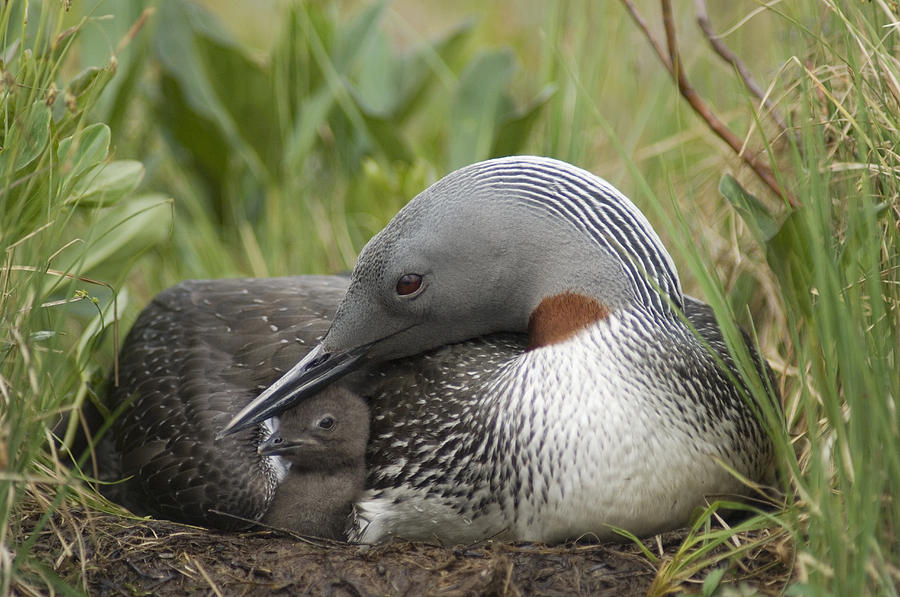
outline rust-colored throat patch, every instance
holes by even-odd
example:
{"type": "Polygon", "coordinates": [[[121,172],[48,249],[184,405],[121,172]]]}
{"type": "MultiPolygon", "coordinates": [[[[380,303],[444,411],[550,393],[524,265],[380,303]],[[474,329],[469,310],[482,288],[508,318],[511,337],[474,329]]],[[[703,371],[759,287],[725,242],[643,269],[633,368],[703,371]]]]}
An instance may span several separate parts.
{"type": "Polygon", "coordinates": [[[594,298],[573,292],[565,292],[544,298],[530,315],[528,328],[529,338],[528,350],[563,342],[595,322],[606,318],[610,313],[609,309],[594,298]]]}

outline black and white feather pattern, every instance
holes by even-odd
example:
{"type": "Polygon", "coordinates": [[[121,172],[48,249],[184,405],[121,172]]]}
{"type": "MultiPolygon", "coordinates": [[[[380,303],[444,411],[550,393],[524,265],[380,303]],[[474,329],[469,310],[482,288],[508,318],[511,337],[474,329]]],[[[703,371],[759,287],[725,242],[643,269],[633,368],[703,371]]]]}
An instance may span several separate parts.
{"type": "MultiPolygon", "coordinates": [[[[524,334],[490,334],[387,363],[371,364],[345,382],[368,400],[373,414],[367,458],[367,491],[356,505],[352,539],[374,543],[393,536],[464,542],[495,536],[552,541],[589,532],[609,536],[608,523],[644,535],[686,520],[694,506],[711,493],[743,491],[721,462],[754,480],[764,479],[773,455],[766,434],[733,380],[739,378],[708,305],[682,295],[677,272],[661,241],[640,211],[610,184],[576,167],[543,158],[521,157],[487,161],[451,174],[424,193],[440,197],[449,212],[471,192],[490,188],[497,200],[518,203],[597,245],[625,278],[635,307],[616,311],[563,343],[528,351],[524,334]],[[716,354],[712,356],[672,309],[681,309],[716,354]]],[[[189,281],[159,295],[139,318],[122,349],[122,385],[111,392],[112,408],[132,399],[114,428],[128,495],[150,513],[195,523],[231,528],[236,522],[211,513],[212,508],[254,520],[261,517],[277,488],[278,472],[254,449],[267,431],[258,426],[216,441],[212,439],[231,417],[308,352],[329,327],[348,284],[345,278],[303,276],[290,279],[189,281]]],[[[357,269],[380,271],[390,256],[374,253],[357,269]]],[[[423,205],[417,198],[395,220],[401,224],[423,205]]],[[[767,365],[757,357],[759,373],[768,375],[767,365]]]]}

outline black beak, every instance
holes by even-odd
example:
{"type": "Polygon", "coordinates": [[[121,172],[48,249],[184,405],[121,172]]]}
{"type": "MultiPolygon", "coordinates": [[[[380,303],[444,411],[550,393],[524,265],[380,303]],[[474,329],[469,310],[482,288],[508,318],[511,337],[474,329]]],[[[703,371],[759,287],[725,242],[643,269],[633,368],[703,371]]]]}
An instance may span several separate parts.
{"type": "Polygon", "coordinates": [[[358,367],[373,344],[368,344],[342,352],[326,353],[320,344],[310,352],[296,365],[239,412],[215,437],[219,439],[279,414],[293,406],[306,397],[313,395],[326,386],[358,367]]]}
{"type": "Polygon", "coordinates": [[[260,456],[272,456],[279,455],[290,452],[297,447],[317,445],[321,443],[316,439],[311,437],[303,439],[298,439],[289,441],[285,440],[277,432],[269,438],[258,445],[257,451],[260,456]]]}

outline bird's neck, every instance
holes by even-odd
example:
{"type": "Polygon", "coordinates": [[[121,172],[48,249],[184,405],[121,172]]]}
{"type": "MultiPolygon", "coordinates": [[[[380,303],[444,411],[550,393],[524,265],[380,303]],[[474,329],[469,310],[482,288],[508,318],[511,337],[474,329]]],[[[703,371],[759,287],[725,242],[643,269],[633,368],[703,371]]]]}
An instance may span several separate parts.
{"type": "Polygon", "coordinates": [[[587,327],[606,318],[610,312],[609,308],[592,297],[573,292],[565,292],[544,298],[533,311],[529,319],[528,328],[529,343],[528,350],[566,341],[587,327]]]}

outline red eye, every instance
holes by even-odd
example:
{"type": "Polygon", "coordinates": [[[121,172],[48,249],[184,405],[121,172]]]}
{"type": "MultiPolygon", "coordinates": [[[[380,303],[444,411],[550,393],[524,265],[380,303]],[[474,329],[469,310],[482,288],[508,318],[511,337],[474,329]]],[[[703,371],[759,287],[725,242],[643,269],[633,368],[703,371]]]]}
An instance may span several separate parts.
{"type": "Polygon", "coordinates": [[[397,295],[404,296],[412,294],[420,289],[422,282],[422,276],[418,274],[405,274],[398,279],[396,286],[397,295]]]}

